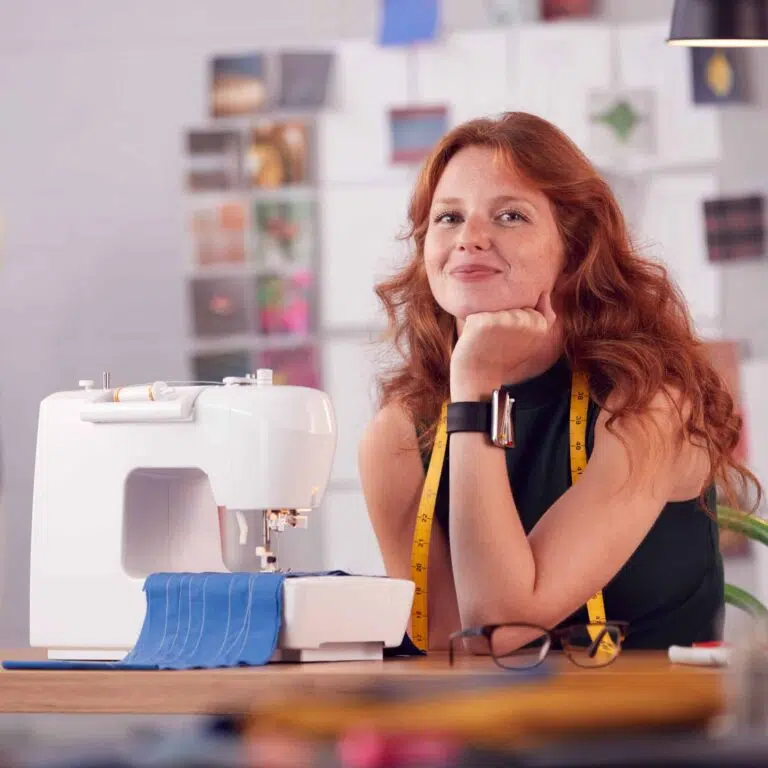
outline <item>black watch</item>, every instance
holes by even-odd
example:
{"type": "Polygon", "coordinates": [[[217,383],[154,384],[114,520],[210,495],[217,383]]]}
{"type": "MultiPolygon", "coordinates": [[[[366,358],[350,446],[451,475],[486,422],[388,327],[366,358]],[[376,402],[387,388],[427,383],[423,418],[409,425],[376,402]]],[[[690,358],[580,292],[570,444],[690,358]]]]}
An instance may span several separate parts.
{"type": "Polygon", "coordinates": [[[515,447],[514,420],[514,398],[505,389],[498,389],[493,391],[491,400],[483,402],[450,402],[447,409],[447,433],[462,432],[481,432],[486,434],[493,445],[503,448],[515,447]]]}

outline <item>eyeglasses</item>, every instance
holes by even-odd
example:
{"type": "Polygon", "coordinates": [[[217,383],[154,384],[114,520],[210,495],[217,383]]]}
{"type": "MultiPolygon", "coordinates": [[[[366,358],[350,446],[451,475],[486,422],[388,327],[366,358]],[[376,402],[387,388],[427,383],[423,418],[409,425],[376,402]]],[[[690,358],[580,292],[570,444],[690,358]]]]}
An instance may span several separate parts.
{"type": "Polygon", "coordinates": [[[628,622],[614,621],[610,623],[575,624],[550,630],[533,624],[519,623],[485,625],[455,632],[450,636],[449,649],[449,665],[454,664],[454,645],[457,640],[469,638],[484,638],[494,662],[502,668],[512,670],[530,669],[541,664],[554,644],[558,642],[567,658],[578,666],[588,668],[604,667],[613,662],[618,656],[629,629],[628,622]]]}

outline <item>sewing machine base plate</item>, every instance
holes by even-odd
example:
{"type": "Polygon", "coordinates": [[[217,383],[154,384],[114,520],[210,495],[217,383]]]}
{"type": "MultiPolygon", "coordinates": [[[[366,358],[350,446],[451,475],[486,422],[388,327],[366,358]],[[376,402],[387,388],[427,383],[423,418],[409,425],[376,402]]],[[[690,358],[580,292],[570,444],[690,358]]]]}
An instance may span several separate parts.
{"type": "Polygon", "coordinates": [[[119,661],[128,653],[128,649],[82,649],[66,648],[64,649],[48,649],[47,656],[49,660],[86,661],[119,661]]]}
{"type": "MultiPolygon", "coordinates": [[[[369,643],[328,643],[319,648],[300,649],[296,648],[278,648],[269,662],[273,663],[292,663],[358,661],[379,661],[383,659],[383,643],[367,642],[369,643]]],[[[128,651],[117,649],[48,649],[47,654],[48,660],[85,661],[120,661],[128,651]]]]}
{"type": "Polygon", "coordinates": [[[278,649],[270,661],[274,662],[296,663],[313,662],[328,662],[382,660],[383,656],[383,644],[372,642],[368,643],[331,643],[325,644],[319,648],[297,649],[278,649]]]}

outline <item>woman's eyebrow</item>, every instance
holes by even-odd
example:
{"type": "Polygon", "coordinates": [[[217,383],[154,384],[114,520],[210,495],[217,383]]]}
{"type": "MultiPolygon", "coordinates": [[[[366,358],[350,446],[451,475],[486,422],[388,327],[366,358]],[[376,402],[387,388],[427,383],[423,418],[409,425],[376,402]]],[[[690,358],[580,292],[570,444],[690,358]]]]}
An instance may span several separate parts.
{"type": "MultiPolygon", "coordinates": [[[[500,204],[519,203],[527,204],[528,205],[535,209],[536,207],[534,203],[529,199],[524,197],[512,195],[500,195],[491,199],[491,204],[495,206],[500,204]]],[[[461,198],[455,197],[442,197],[434,200],[434,204],[445,205],[459,205],[463,202],[461,198]]]]}

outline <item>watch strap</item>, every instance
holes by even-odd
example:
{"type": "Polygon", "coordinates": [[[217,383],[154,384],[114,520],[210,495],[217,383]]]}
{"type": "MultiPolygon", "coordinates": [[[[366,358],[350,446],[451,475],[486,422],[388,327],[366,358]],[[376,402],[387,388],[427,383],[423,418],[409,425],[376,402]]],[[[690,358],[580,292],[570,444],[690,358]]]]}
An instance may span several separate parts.
{"type": "Polygon", "coordinates": [[[447,434],[458,432],[479,432],[485,434],[491,443],[497,447],[506,448],[515,447],[515,435],[514,412],[515,400],[507,390],[503,389],[494,390],[491,402],[483,401],[464,401],[449,403],[447,409],[447,419],[446,430],[447,434]]]}
{"type": "Polygon", "coordinates": [[[490,436],[491,428],[491,401],[461,401],[449,403],[447,410],[447,433],[462,432],[481,432],[490,436]]]}

